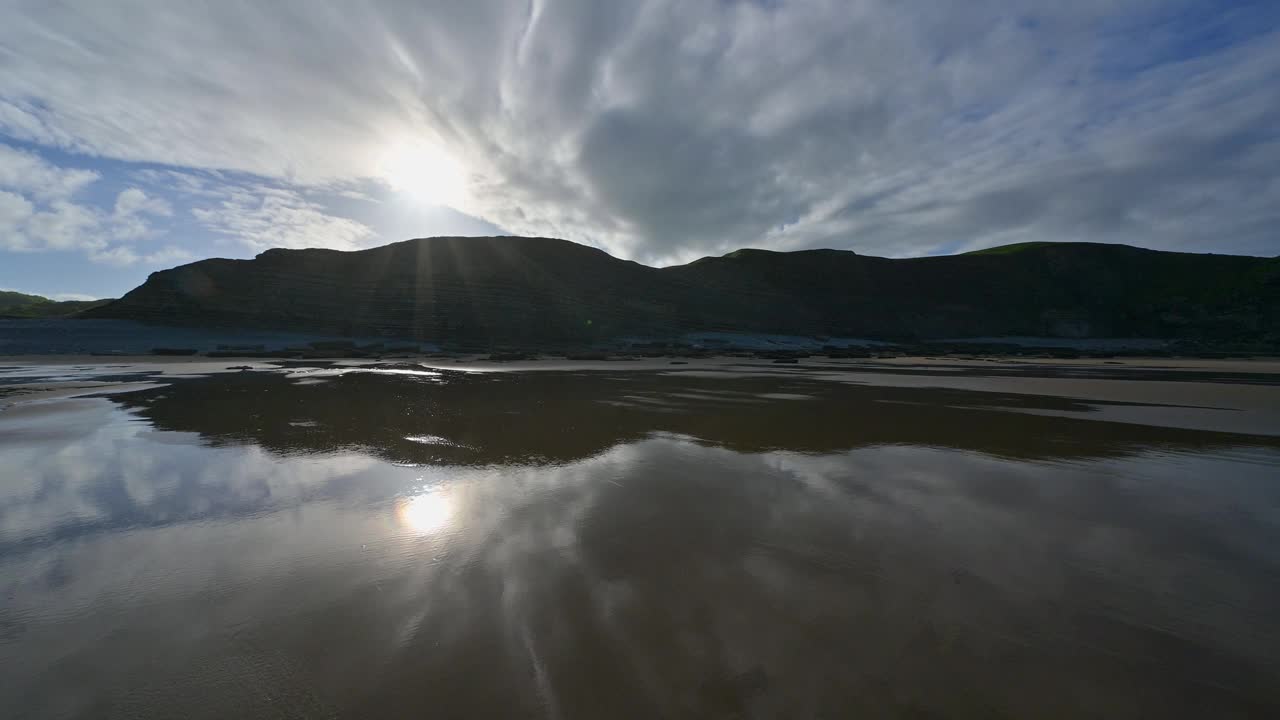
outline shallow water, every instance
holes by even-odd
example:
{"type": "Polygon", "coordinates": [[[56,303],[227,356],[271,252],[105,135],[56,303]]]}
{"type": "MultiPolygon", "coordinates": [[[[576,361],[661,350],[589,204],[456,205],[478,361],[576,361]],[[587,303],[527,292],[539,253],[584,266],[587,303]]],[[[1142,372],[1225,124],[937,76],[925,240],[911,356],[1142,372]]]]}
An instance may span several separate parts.
{"type": "Polygon", "coordinates": [[[1269,717],[1280,708],[1280,438],[1111,422],[1076,400],[1032,394],[858,384],[808,376],[693,372],[399,373],[296,369],[171,379],[162,386],[108,397],[57,399],[16,406],[0,414],[0,717],[1269,717]]]}

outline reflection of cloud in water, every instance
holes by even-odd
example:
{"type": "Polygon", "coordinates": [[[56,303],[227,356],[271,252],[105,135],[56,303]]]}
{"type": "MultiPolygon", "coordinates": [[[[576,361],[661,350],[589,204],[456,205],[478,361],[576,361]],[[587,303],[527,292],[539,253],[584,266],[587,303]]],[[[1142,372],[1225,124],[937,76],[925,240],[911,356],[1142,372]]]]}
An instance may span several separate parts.
{"type": "Polygon", "coordinates": [[[299,457],[282,464],[274,455],[252,444],[212,449],[195,444],[191,433],[158,432],[104,400],[58,401],[66,408],[63,412],[25,421],[25,426],[39,436],[39,441],[0,444],[0,467],[22,469],[0,485],[0,547],[52,541],[127,527],[258,512],[297,504],[322,491],[329,494],[341,489],[335,486],[381,464],[365,455],[341,454],[299,457]],[[75,433],[39,433],[43,424],[65,430],[76,427],[75,433]]]}
{"type": "Polygon", "coordinates": [[[1140,705],[1147,716],[1177,716],[1188,708],[1214,707],[1226,714],[1272,709],[1278,587],[1271,569],[1277,543],[1275,451],[1131,446],[1121,456],[1026,461],[949,449],[883,445],[824,453],[750,452],[700,445],[672,434],[616,444],[585,459],[548,465],[490,464],[396,467],[361,453],[271,453],[246,440],[211,447],[155,442],[162,434],[101,400],[78,406],[97,415],[79,434],[52,437],[38,445],[0,445],[0,466],[30,469],[0,489],[1,666],[12,669],[0,706],[23,708],[51,697],[82,713],[142,696],[154,716],[181,714],[195,696],[209,714],[229,714],[267,695],[361,714],[403,717],[428,707],[441,715],[506,716],[558,709],[566,716],[713,716],[934,715],[1080,716],[1140,705]],[[224,677],[250,677],[258,684],[216,684],[224,677]]]}

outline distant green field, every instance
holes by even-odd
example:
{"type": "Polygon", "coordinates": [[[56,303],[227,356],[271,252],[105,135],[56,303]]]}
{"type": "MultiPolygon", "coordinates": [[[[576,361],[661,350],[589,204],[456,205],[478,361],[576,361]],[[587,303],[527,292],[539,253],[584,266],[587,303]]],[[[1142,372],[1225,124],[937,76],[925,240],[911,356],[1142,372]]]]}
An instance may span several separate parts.
{"type": "Polygon", "coordinates": [[[965,255],[1009,255],[1032,249],[1043,247],[1053,244],[1048,242],[1035,242],[1033,241],[1000,246],[963,253],[965,255]]]}
{"type": "Polygon", "coordinates": [[[43,318],[64,317],[106,304],[111,300],[69,301],[56,301],[40,296],[8,291],[0,291],[0,317],[19,318],[43,318]]]}

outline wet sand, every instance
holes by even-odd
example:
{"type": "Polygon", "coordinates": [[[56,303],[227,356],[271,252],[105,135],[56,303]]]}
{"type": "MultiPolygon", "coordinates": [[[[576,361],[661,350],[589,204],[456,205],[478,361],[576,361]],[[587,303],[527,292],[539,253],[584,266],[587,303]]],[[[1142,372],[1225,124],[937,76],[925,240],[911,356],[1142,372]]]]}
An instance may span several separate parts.
{"type": "MultiPolygon", "coordinates": [[[[105,364],[100,356],[0,356],[0,408],[25,400],[115,391],[122,382],[258,371],[301,373],[339,369],[354,372],[377,370],[415,372],[419,370],[480,373],[579,372],[659,372],[670,376],[799,377],[822,381],[890,387],[959,390],[999,393],[1011,396],[1049,396],[1084,401],[1075,410],[1113,421],[1185,428],[1280,435],[1280,359],[1220,360],[1158,358],[1111,360],[1038,360],[1003,358],[912,357],[848,360],[813,357],[793,365],[778,365],[766,360],[735,357],[677,360],[662,358],[580,361],[551,358],[514,362],[489,362],[485,355],[376,361],[358,359],[298,360],[120,357],[105,364]]],[[[1022,401],[1015,399],[1009,409],[1028,413],[1061,411],[1051,408],[1017,407],[1022,401]]]]}
{"type": "Polygon", "coordinates": [[[0,715],[7,717],[1049,717],[1269,717],[1280,712],[1280,449],[1280,365],[1262,361],[988,361],[980,359],[810,360],[787,366],[739,358],[597,362],[281,362],[57,357],[0,361],[0,668],[0,715]]]}

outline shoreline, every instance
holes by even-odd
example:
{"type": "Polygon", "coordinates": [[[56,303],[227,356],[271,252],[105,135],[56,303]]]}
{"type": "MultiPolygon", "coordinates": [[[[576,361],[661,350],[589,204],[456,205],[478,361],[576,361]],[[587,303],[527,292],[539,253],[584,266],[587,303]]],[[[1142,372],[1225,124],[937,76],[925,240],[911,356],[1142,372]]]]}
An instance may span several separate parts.
{"type": "MultiPolygon", "coordinates": [[[[572,369],[633,367],[638,364],[659,366],[732,363],[768,366],[792,364],[775,362],[780,358],[748,353],[717,353],[692,356],[679,354],[646,355],[622,353],[593,353],[589,359],[554,353],[520,353],[518,359],[492,358],[502,353],[413,354],[373,357],[353,357],[339,354],[308,357],[265,357],[255,354],[211,357],[204,355],[176,356],[149,354],[110,355],[94,354],[46,354],[0,355],[0,368],[32,366],[203,365],[222,365],[233,363],[278,367],[284,365],[317,363],[380,364],[413,363],[431,367],[450,368],[459,363],[503,369],[558,369],[562,366],[572,369]]],[[[1023,367],[1074,366],[1079,367],[1163,369],[1233,370],[1280,375],[1280,356],[1260,356],[1221,358],[1206,358],[1186,356],[1141,355],[1108,358],[1058,358],[1047,356],[973,353],[969,354],[915,354],[865,358],[831,357],[821,354],[788,356],[803,365],[894,366],[902,367],[951,365],[981,367],[1000,365],[1023,367]]]]}
{"type": "Polygon", "coordinates": [[[1280,359],[1280,345],[1264,337],[1248,340],[1136,337],[977,336],[970,337],[898,338],[783,334],[760,332],[696,331],[662,335],[619,335],[579,341],[543,341],[453,338],[442,341],[356,334],[338,335],[316,331],[150,325],[130,320],[57,319],[0,321],[0,357],[41,357],[54,354],[109,359],[148,356],[171,358],[195,356],[227,360],[252,358],[321,360],[336,357],[367,359],[412,359],[420,356],[456,358],[484,355],[511,360],[550,355],[581,359],[604,359],[624,356],[695,358],[727,356],[790,359],[823,356],[840,359],[930,356],[1045,359],[1134,359],[1153,358],[1243,359],[1259,357],[1280,359]]]}

